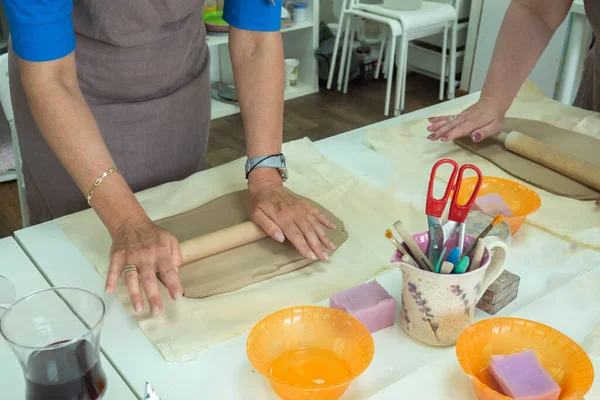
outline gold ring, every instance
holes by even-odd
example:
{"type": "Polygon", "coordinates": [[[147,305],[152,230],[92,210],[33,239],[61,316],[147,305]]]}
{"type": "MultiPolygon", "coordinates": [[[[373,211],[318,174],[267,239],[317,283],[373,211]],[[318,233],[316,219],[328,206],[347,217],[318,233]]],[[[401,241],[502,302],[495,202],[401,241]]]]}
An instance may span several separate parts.
{"type": "Polygon", "coordinates": [[[456,121],[458,117],[456,115],[452,115],[451,117],[450,115],[450,119],[453,121],[456,121]]]}
{"type": "Polygon", "coordinates": [[[133,265],[127,265],[123,271],[122,276],[123,280],[125,280],[125,275],[130,272],[134,271],[139,273],[139,269],[137,266],[133,265]]]}

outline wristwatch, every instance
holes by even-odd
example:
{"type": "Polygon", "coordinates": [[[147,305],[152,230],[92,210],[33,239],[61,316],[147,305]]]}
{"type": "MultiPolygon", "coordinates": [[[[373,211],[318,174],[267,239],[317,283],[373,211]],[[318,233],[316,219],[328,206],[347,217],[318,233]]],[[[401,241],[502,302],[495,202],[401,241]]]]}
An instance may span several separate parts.
{"type": "Polygon", "coordinates": [[[288,175],[285,156],[282,154],[277,154],[275,155],[254,157],[247,160],[245,165],[246,179],[247,179],[251,171],[257,168],[276,168],[284,182],[288,180],[288,175]]]}

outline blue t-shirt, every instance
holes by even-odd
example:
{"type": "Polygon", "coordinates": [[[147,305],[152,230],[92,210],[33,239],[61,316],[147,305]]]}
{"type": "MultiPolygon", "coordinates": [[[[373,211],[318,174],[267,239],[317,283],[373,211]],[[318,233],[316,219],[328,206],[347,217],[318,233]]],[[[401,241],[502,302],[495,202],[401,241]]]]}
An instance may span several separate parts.
{"type": "MultiPolygon", "coordinates": [[[[49,61],[61,58],[71,53],[75,48],[75,36],[71,14],[74,0],[2,0],[9,23],[13,48],[16,54],[21,58],[28,61],[37,62],[49,61]]],[[[224,0],[223,19],[231,25],[240,29],[254,31],[276,31],[280,30],[281,0],[274,0],[275,5],[269,0],[224,0]]]]}

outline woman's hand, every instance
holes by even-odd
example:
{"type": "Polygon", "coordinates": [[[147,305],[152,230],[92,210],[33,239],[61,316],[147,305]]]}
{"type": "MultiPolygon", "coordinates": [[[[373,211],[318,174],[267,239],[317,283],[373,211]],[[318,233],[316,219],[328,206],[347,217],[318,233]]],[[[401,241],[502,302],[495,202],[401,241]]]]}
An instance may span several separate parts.
{"type": "Polygon", "coordinates": [[[323,247],[334,250],[335,246],[324,231],[323,226],[333,229],[337,227],[313,206],[284,187],[280,176],[270,180],[250,181],[249,186],[250,197],[249,202],[249,207],[251,219],[276,241],[282,242],[287,238],[305,258],[316,260],[317,258],[324,261],[330,259],[323,247]]]}
{"type": "Polygon", "coordinates": [[[432,141],[439,140],[447,142],[469,134],[474,142],[478,142],[501,131],[503,127],[506,110],[495,104],[494,100],[481,98],[478,102],[468,108],[458,115],[453,119],[449,116],[440,116],[432,117],[428,119],[432,124],[427,129],[431,133],[427,138],[432,141]]]}
{"type": "Polygon", "coordinates": [[[150,309],[153,315],[160,313],[163,307],[157,276],[157,272],[169,291],[171,298],[175,301],[182,296],[183,290],[178,275],[178,269],[182,262],[182,256],[177,239],[170,233],[156,226],[148,217],[140,220],[126,223],[112,235],[113,242],[110,253],[111,259],[105,292],[112,293],[126,266],[134,264],[140,271],[132,271],[125,274],[124,278],[135,312],[141,312],[144,307],[144,303],[140,287],[140,282],[149,304],[150,309]]]}

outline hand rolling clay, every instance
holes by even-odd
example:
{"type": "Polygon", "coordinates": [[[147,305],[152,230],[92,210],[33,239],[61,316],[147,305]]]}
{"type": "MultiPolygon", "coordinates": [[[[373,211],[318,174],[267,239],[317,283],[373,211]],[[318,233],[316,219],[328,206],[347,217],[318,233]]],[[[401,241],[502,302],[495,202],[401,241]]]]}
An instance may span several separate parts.
{"type": "MultiPolygon", "coordinates": [[[[247,189],[225,195],[192,210],[157,222],[157,224],[173,233],[180,242],[183,258],[186,263],[179,269],[179,277],[184,290],[184,297],[199,298],[235,291],[251,284],[294,271],[316,262],[304,258],[289,241],[280,244],[266,235],[258,226],[251,222],[248,213],[248,194],[247,189]]],[[[306,198],[337,226],[336,230],[324,229],[338,249],[348,237],[342,222],[326,209],[306,198]]]]}
{"type": "Polygon", "coordinates": [[[559,386],[539,362],[535,354],[532,350],[527,350],[522,352],[504,356],[492,355],[492,359],[489,365],[489,370],[491,374],[502,389],[505,395],[516,400],[558,400],[561,390],[559,386]]]}
{"type": "Polygon", "coordinates": [[[356,318],[361,322],[373,333],[388,327],[394,325],[397,301],[375,280],[369,282],[331,296],[329,306],[344,312],[356,318]]]}

